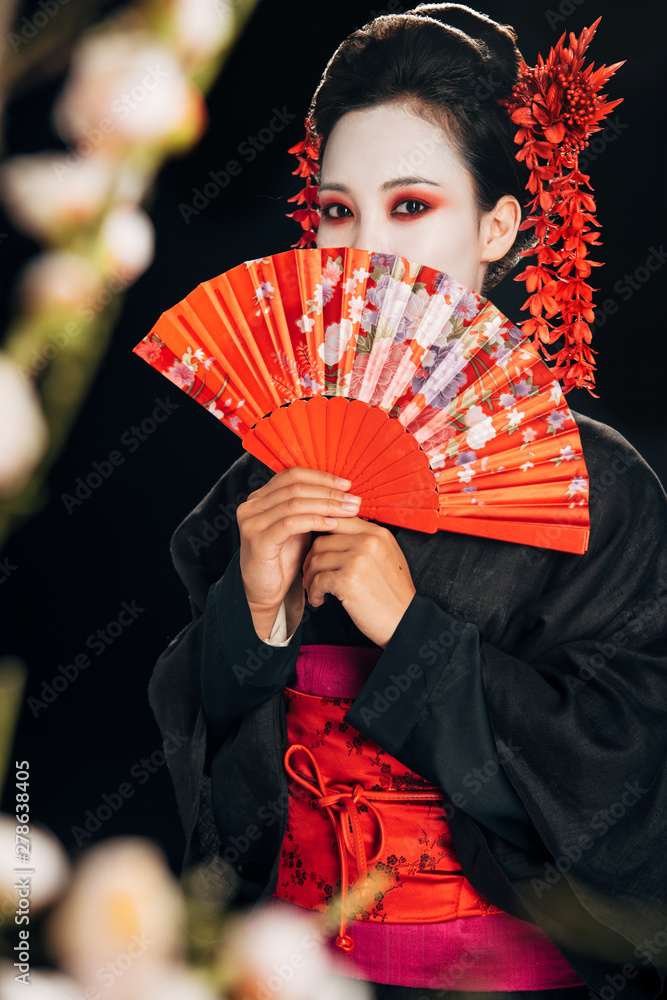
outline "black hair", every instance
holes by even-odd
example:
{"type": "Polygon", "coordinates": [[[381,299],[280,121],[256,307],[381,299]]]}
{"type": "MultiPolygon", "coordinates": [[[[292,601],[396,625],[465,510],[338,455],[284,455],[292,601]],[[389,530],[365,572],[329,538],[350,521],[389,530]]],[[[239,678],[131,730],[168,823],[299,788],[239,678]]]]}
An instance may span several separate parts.
{"type": "MultiPolygon", "coordinates": [[[[414,113],[436,127],[443,128],[455,144],[474,181],[477,205],[480,213],[490,211],[502,195],[513,195],[523,208],[528,196],[525,189],[529,174],[525,164],[516,160],[517,147],[513,140],[517,128],[499,99],[509,98],[518,76],[521,57],[513,27],[500,24],[464,5],[448,3],[424,3],[404,14],[381,15],[347,37],[331,57],[312,100],[309,112],[313,134],[321,137],[320,161],[334,125],[347,112],[391,102],[406,103],[414,113]]],[[[519,251],[535,241],[521,232],[506,256],[488,265],[483,292],[494,286],[518,261],[519,251]]]]}

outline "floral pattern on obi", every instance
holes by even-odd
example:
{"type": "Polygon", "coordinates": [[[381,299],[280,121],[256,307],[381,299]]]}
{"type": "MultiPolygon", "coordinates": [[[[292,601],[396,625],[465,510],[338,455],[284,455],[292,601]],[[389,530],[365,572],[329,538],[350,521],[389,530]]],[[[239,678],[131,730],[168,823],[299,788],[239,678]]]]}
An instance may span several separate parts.
{"type": "Polygon", "coordinates": [[[347,909],[357,919],[395,923],[429,923],[501,912],[474,889],[462,873],[450,833],[441,792],[343,720],[353,700],[317,696],[286,688],[285,697],[290,768],[301,776],[302,782],[289,778],[290,801],[287,827],[281,854],[276,896],[306,908],[324,912],[342,888],[339,844],[334,824],[338,823],[347,845],[347,890],[353,892],[360,875],[359,859],[353,848],[353,822],[342,800],[357,798],[353,808],[358,819],[369,874],[380,876],[380,886],[372,901],[347,909]],[[322,782],[318,787],[315,766],[322,782]],[[339,796],[341,802],[326,806],[339,796]]]}

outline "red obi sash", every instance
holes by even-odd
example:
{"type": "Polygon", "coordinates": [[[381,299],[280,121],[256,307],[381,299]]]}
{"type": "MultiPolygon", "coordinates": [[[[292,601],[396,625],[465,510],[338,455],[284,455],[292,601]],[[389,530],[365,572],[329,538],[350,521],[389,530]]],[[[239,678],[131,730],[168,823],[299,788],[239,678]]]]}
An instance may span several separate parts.
{"type": "Polygon", "coordinates": [[[340,887],[343,912],[336,944],[348,952],[355,946],[346,931],[345,907],[349,888],[362,884],[368,872],[380,873],[389,883],[375,894],[373,905],[358,906],[353,915],[359,919],[401,924],[431,923],[501,912],[474,889],[462,873],[448,827],[442,793],[343,721],[352,699],[315,696],[288,688],[284,692],[289,746],[284,757],[290,795],[287,827],[281,854],[278,882],[274,895],[308,909],[325,911],[340,887]]]}

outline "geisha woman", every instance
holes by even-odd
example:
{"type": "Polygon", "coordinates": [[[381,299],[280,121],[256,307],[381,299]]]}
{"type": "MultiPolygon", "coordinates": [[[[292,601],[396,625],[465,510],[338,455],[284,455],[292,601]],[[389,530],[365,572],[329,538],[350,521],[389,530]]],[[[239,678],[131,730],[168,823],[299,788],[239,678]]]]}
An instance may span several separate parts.
{"type": "MultiPolygon", "coordinates": [[[[585,555],[441,531],[433,535],[363,519],[349,481],[315,469],[293,468],[274,474],[249,454],[234,464],[173,534],[172,557],[190,596],[193,619],[163,652],[151,680],[150,699],[160,726],[189,734],[185,750],[168,758],[188,845],[183,868],[207,860],[210,879],[231,864],[238,881],[235,906],[269,900],[277,906],[325,911],[340,891],[349,899],[368,874],[384,878],[333,935],[331,948],[348,954],[348,973],[373,984],[377,997],[463,997],[646,998],[660,995],[667,963],[658,937],[667,923],[665,712],[667,680],[667,503],[657,479],[636,451],[612,428],[574,413],[590,483],[590,542],[585,555]],[[221,510],[236,513],[204,546],[201,532],[221,510]]],[[[329,62],[309,109],[306,144],[319,197],[299,217],[317,225],[317,247],[353,247],[422,262],[484,295],[514,265],[525,242],[528,160],[517,156],[516,131],[534,121],[514,32],[459,4],[428,4],[404,14],[379,17],[347,38],[329,62]],[[475,97],[481,80],[492,81],[483,99],[475,97]]],[[[555,148],[600,107],[592,90],[569,79],[565,55],[551,97],[570,86],[569,119],[540,123],[555,148]]],[[[568,374],[589,386],[590,355],[581,350],[568,374]]]]}

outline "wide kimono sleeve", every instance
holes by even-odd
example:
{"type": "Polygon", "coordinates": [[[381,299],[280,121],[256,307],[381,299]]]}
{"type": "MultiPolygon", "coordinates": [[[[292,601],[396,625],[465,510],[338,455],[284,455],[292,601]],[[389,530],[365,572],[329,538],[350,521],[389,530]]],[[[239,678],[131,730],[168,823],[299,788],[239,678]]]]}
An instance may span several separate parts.
{"type": "Polygon", "coordinates": [[[177,734],[179,749],[166,756],[186,839],[182,870],[204,863],[209,865],[208,879],[217,880],[221,900],[230,897],[230,866],[220,863],[220,839],[213,811],[211,766],[221,745],[233,739],[242,719],[275,718],[272,699],[292,672],[299,638],[289,647],[268,646],[256,636],[242,586],[238,561],[239,537],[235,509],[272,476],[271,471],[246,454],[240,458],[177,528],[170,544],[174,564],[188,592],[192,620],[175,636],[157,661],[149,683],[149,701],[164,739],[177,734]],[[207,677],[202,675],[202,663],[209,665],[208,686],[216,688],[207,693],[207,677]],[[252,669],[261,662],[262,671],[252,669]]]}
{"type": "MultiPolygon", "coordinates": [[[[479,891],[520,915],[510,895],[499,890],[501,872],[531,918],[540,924],[599,991],[610,986],[603,973],[623,978],[624,995],[659,995],[652,969],[667,969],[667,537],[667,499],[655,476],[628,442],[605,426],[581,418],[580,431],[590,477],[591,542],[584,557],[489,543],[482,555],[475,542],[442,544],[442,585],[432,567],[433,550],[418,591],[346,720],[412,769],[440,786],[448,797],[448,821],[466,874],[479,891]]],[[[419,573],[419,557],[410,564],[419,573]]]]}

